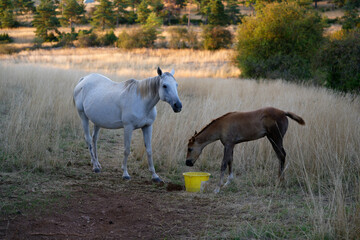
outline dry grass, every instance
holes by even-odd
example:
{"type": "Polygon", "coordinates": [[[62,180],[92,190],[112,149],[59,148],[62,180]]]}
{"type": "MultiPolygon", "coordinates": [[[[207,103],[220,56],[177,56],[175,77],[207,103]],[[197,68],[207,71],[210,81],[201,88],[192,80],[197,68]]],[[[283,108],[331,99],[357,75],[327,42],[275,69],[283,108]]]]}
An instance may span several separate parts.
{"type": "MultiPolygon", "coordinates": [[[[85,146],[82,136],[80,122],[72,103],[72,90],[78,79],[90,71],[98,71],[106,74],[116,81],[122,81],[132,77],[142,78],[156,75],[155,69],[158,65],[168,72],[175,67],[179,88],[179,94],[183,104],[183,111],[175,115],[166,103],[158,103],[158,116],[154,124],[153,141],[154,160],[161,177],[178,179],[181,172],[199,169],[211,172],[214,176],[210,190],[217,183],[223,147],[219,142],[207,147],[193,169],[186,167],[184,163],[187,140],[198,130],[213,119],[229,111],[247,111],[266,106],[272,106],[298,114],[306,120],[306,127],[301,126],[291,121],[284,143],[287,154],[285,190],[294,192],[289,201],[303,206],[303,219],[286,219],[304,232],[303,238],[319,238],[354,239],[359,238],[360,214],[360,161],[359,157],[360,141],[360,97],[337,94],[325,89],[291,84],[280,81],[261,81],[219,78],[233,76],[228,61],[229,51],[212,52],[184,50],[136,50],[127,52],[114,49],[69,49],[65,50],[36,51],[32,53],[24,52],[3,59],[0,65],[0,120],[1,125],[0,146],[1,170],[6,171],[17,169],[48,169],[63,168],[76,157],[88,159],[88,155],[78,155],[79,149],[85,146]],[[304,220],[306,226],[313,226],[306,230],[301,225],[304,220]]],[[[264,139],[236,146],[234,155],[235,183],[228,191],[250,193],[259,199],[273,196],[279,189],[275,181],[278,163],[269,143],[264,139]]],[[[107,147],[107,141],[121,141],[122,131],[101,130],[99,159],[105,168],[108,161],[120,166],[118,158],[112,155],[121,153],[107,147]]],[[[132,158],[129,162],[129,169],[147,169],[146,156],[140,132],[135,131],[132,145],[132,158]]],[[[271,224],[259,227],[255,221],[249,221],[246,226],[233,226],[234,236],[264,238],[263,232],[272,228],[271,224]]],[[[229,205],[227,210],[242,214],[239,206],[229,205]]],[[[260,210],[264,205],[249,211],[254,214],[273,213],[260,210]]],[[[284,205],[274,199],[274,204],[284,205]]]]}
{"type": "Polygon", "coordinates": [[[101,72],[105,74],[115,74],[129,78],[144,78],[154,73],[157,66],[168,69],[174,68],[178,77],[216,77],[220,78],[235,77],[239,76],[240,72],[238,68],[230,64],[232,56],[232,50],[211,51],[191,50],[187,49],[181,50],[161,49],[157,50],[151,49],[137,49],[129,51],[113,48],[101,48],[87,49],[61,49],[47,50],[23,51],[17,54],[7,55],[0,56],[0,59],[15,63],[20,62],[23,64],[38,64],[66,69],[81,69],[89,71],[101,72]]]}

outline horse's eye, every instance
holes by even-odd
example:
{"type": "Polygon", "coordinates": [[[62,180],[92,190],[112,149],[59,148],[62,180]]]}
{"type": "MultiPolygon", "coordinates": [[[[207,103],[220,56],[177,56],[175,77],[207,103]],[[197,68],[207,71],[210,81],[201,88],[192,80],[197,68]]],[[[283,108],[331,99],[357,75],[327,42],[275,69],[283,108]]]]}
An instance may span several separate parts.
{"type": "Polygon", "coordinates": [[[167,85],[163,85],[163,88],[166,89],[167,87],[167,85]]]}

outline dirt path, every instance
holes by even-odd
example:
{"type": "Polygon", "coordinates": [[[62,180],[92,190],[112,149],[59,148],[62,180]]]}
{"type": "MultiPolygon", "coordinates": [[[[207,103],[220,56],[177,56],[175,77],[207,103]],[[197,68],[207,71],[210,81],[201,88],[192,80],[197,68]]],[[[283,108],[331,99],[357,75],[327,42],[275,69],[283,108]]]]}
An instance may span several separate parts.
{"type": "Polygon", "coordinates": [[[120,191],[105,189],[101,186],[88,188],[81,187],[65,199],[62,199],[63,203],[59,203],[50,207],[45,215],[21,215],[10,221],[2,224],[8,224],[5,239],[165,239],[173,239],[198,237],[207,233],[206,219],[210,216],[211,207],[210,199],[197,194],[193,194],[182,191],[171,191],[180,190],[178,185],[155,185],[148,181],[135,181],[124,183],[127,188],[120,191]]]}

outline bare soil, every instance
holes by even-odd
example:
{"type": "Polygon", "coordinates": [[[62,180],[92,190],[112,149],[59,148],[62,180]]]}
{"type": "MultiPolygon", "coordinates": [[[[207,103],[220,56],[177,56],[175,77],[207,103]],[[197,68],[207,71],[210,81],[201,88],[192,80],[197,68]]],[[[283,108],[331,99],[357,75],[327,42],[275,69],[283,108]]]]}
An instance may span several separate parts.
{"type": "Polygon", "coordinates": [[[206,198],[201,198],[196,194],[184,193],[182,185],[172,184],[153,184],[149,181],[133,181],[123,183],[127,188],[120,191],[108,189],[101,186],[88,188],[79,186],[76,192],[49,207],[45,214],[18,215],[15,219],[1,222],[6,231],[4,238],[9,239],[147,239],[180,238],[203,235],[200,232],[206,232],[206,226],[205,222],[209,211],[211,211],[210,200],[206,198]]]}

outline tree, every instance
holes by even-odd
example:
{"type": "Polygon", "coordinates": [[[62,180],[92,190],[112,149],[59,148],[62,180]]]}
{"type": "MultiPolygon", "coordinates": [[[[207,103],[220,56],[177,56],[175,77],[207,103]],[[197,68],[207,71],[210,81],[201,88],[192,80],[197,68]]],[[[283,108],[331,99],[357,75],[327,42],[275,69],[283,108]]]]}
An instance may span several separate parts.
{"type": "Polygon", "coordinates": [[[173,0],[164,0],[164,7],[165,15],[167,15],[168,25],[172,24],[171,23],[171,18],[174,16],[178,16],[180,15],[181,5],[177,2],[179,1],[173,0]]]}
{"type": "Polygon", "coordinates": [[[238,24],[240,21],[241,23],[241,15],[240,10],[238,4],[238,0],[226,0],[226,8],[225,13],[227,14],[228,18],[230,24],[238,24]]]}
{"type": "Polygon", "coordinates": [[[85,8],[84,4],[80,4],[75,0],[63,0],[61,5],[63,10],[63,15],[62,22],[66,22],[67,24],[65,25],[70,25],[71,30],[73,27],[73,23],[79,21],[81,18],[81,16],[84,12],[85,14],[85,8]]]}
{"type": "Polygon", "coordinates": [[[0,27],[3,28],[7,28],[12,27],[14,26],[14,22],[13,9],[13,5],[11,1],[12,0],[0,0],[0,27]]]}
{"type": "Polygon", "coordinates": [[[13,2],[14,6],[14,10],[17,15],[20,15],[25,14],[31,12],[35,12],[36,8],[35,9],[34,2],[31,0],[14,0],[13,2]]]}
{"type": "Polygon", "coordinates": [[[100,4],[99,4],[94,12],[94,17],[93,15],[91,23],[94,27],[99,28],[103,30],[106,28],[113,28],[114,24],[114,16],[113,7],[112,3],[108,0],[100,0],[100,4]]]}
{"type": "Polygon", "coordinates": [[[57,15],[56,11],[56,7],[53,1],[51,0],[42,0],[36,9],[36,12],[33,20],[33,24],[36,28],[35,33],[36,36],[43,41],[45,41],[49,40],[48,37],[48,31],[54,30],[57,34],[61,34],[60,33],[57,28],[59,25],[59,21],[57,17],[55,16],[57,15]]]}
{"type": "Polygon", "coordinates": [[[210,9],[208,17],[209,24],[212,25],[216,26],[217,25],[223,26],[228,25],[228,17],[225,12],[225,8],[221,0],[211,0],[209,3],[209,9],[210,9]]]}
{"type": "Polygon", "coordinates": [[[202,16],[205,20],[205,24],[207,24],[209,13],[210,15],[210,0],[197,0],[196,2],[198,6],[199,12],[198,14],[202,16]]]}
{"type": "Polygon", "coordinates": [[[121,19],[122,20],[125,22],[126,16],[127,14],[128,16],[128,11],[125,9],[129,6],[129,2],[126,0],[114,0],[114,12],[116,20],[116,27],[118,27],[121,19]]]}
{"type": "Polygon", "coordinates": [[[150,10],[148,7],[148,3],[147,0],[142,0],[140,4],[137,7],[137,19],[136,21],[142,24],[145,24],[147,19],[150,14],[151,11],[150,10]]]}
{"type": "Polygon", "coordinates": [[[312,77],[311,68],[311,63],[319,48],[323,40],[323,31],[324,27],[319,14],[295,3],[288,3],[284,2],[267,4],[257,12],[257,17],[245,17],[243,22],[239,27],[237,33],[236,61],[244,76],[248,77],[263,78],[284,78],[289,80],[296,79],[304,79],[312,77]]]}
{"type": "Polygon", "coordinates": [[[323,44],[314,65],[315,73],[317,79],[321,84],[333,89],[336,89],[342,91],[360,93],[360,29],[353,30],[342,30],[333,34],[329,40],[323,44]]]}

